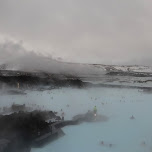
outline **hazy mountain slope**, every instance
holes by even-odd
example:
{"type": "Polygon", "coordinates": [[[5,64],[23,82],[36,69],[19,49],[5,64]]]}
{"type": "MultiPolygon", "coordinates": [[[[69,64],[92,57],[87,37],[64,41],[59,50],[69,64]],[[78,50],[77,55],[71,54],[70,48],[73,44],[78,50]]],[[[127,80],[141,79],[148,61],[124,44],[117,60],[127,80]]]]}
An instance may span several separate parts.
{"type": "Polygon", "coordinates": [[[105,74],[105,69],[103,68],[99,68],[92,66],[94,65],[80,64],[66,63],[57,61],[51,58],[48,58],[44,57],[34,54],[33,55],[29,54],[28,56],[28,53],[25,57],[25,55],[17,58],[17,59],[9,61],[9,62],[2,64],[1,63],[0,69],[3,70],[15,70],[31,72],[35,71],[42,72],[52,73],[61,74],[72,74],[76,75],[83,74],[105,74]]]}
{"type": "Polygon", "coordinates": [[[51,58],[48,58],[34,54],[28,54],[25,56],[21,56],[17,58],[6,63],[0,65],[0,70],[17,70],[31,72],[36,71],[40,72],[44,72],[60,74],[64,74],[83,75],[98,75],[105,74],[108,72],[113,72],[138,73],[152,73],[152,67],[144,66],[123,66],[111,65],[93,64],[88,64],[74,63],[70,63],[62,62],[55,60],[51,58]]]}
{"type": "MultiPolygon", "coordinates": [[[[111,71],[118,72],[152,72],[152,68],[151,67],[141,66],[118,66],[112,65],[92,64],[84,64],[68,63],[62,62],[55,60],[51,57],[47,58],[46,56],[50,56],[45,54],[45,56],[41,54],[38,54],[33,51],[29,50],[25,47],[23,46],[22,42],[4,41],[6,42],[0,43],[0,70],[15,70],[32,72],[34,71],[51,73],[62,74],[84,75],[101,75],[111,71]]],[[[76,56],[77,59],[80,56],[76,56]]]]}

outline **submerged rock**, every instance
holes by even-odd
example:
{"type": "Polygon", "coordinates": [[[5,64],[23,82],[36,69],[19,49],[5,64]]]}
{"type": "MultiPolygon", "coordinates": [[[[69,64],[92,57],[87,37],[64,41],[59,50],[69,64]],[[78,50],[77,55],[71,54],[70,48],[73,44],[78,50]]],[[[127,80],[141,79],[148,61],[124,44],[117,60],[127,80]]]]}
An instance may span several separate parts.
{"type": "Polygon", "coordinates": [[[140,145],[143,147],[147,146],[146,145],[146,142],[144,141],[142,141],[140,145]]]}
{"type": "Polygon", "coordinates": [[[133,115],[129,118],[132,120],[136,119],[135,118],[133,115]]]}
{"type": "Polygon", "coordinates": [[[107,121],[108,119],[108,117],[103,115],[98,115],[98,113],[95,117],[94,114],[92,111],[89,111],[85,114],[80,114],[73,117],[73,120],[80,122],[98,122],[107,121]]]}
{"type": "Polygon", "coordinates": [[[26,95],[26,93],[22,90],[8,90],[6,93],[10,95],[26,95]]]}

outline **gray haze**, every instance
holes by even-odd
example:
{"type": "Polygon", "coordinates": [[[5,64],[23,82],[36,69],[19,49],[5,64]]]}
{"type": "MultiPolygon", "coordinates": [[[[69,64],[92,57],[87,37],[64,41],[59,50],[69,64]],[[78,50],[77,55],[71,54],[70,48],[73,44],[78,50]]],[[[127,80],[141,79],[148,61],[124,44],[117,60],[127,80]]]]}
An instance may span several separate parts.
{"type": "MultiPolygon", "coordinates": [[[[0,31],[1,49],[7,40],[21,41],[29,50],[33,50],[42,54],[50,54],[54,57],[59,57],[66,61],[73,62],[83,62],[109,64],[137,64],[152,65],[152,29],[151,31],[152,23],[152,2],[149,0],[93,0],[55,0],[57,1],[47,0],[0,0],[0,31]]],[[[11,44],[9,52],[14,54],[14,56],[18,56],[18,52],[19,48],[11,48],[11,44]]],[[[7,54],[3,52],[3,59],[9,59],[7,54]]],[[[22,49],[23,53],[26,50],[22,49]]]]}
{"type": "Polygon", "coordinates": [[[69,63],[71,64],[64,62],[60,62],[52,58],[51,56],[47,57],[42,54],[27,50],[23,47],[22,42],[18,43],[16,43],[11,41],[7,41],[4,43],[0,43],[0,69],[13,70],[18,70],[31,72],[36,71],[46,72],[58,74],[70,74],[77,76],[77,75],[100,74],[105,74],[105,72],[104,68],[101,67],[100,69],[92,65],[84,64],[75,64],[69,63]]]}

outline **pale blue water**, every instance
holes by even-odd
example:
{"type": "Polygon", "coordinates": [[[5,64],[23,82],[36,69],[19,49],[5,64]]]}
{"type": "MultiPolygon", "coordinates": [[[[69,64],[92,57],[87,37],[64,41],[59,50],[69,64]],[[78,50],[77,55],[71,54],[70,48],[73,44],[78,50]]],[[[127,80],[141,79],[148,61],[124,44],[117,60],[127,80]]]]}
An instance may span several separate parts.
{"type": "Polygon", "coordinates": [[[48,109],[52,109],[56,111],[60,111],[61,107],[66,113],[65,119],[71,119],[75,115],[79,113],[84,113],[88,111],[93,109],[94,105],[96,105],[98,109],[98,113],[103,114],[109,117],[109,121],[105,122],[97,123],[83,123],[82,125],[66,127],[63,129],[66,134],[65,136],[49,144],[42,148],[38,149],[32,149],[32,152],[129,152],[148,152],[152,151],[152,111],[152,94],[147,94],[131,89],[121,89],[99,88],[97,89],[94,88],[90,89],[67,89],[53,90],[50,95],[47,91],[43,92],[28,92],[28,96],[10,96],[8,101],[8,96],[3,95],[0,99],[2,104],[6,104],[7,99],[7,105],[12,103],[14,100],[17,103],[27,103],[27,101],[41,105],[43,105],[48,109]],[[129,117],[134,114],[135,120],[130,120],[129,117]],[[100,145],[101,140],[105,142],[105,146],[100,145]],[[145,140],[146,145],[142,147],[141,143],[145,140]],[[71,107],[65,107],[68,103],[71,107]],[[111,143],[113,146],[111,147],[107,146],[111,143]],[[100,104],[104,102],[104,105],[100,104]],[[53,99],[50,98],[53,97],[53,99]]]}

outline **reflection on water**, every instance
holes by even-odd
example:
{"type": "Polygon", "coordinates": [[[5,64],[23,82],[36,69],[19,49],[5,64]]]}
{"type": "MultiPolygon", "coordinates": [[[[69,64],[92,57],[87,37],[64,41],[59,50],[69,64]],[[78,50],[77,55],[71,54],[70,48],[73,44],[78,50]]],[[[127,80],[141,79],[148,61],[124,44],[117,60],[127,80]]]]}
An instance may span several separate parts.
{"type": "Polygon", "coordinates": [[[43,109],[50,109],[54,111],[57,111],[60,116],[61,114],[61,108],[65,115],[65,119],[71,119],[75,115],[81,113],[85,113],[89,110],[92,110],[96,104],[99,114],[103,114],[109,117],[109,121],[98,123],[83,123],[82,125],[66,127],[63,129],[66,134],[65,136],[44,147],[40,149],[32,149],[32,152],[93,152],[100,152],[102,151],[107,152],[111,151],[116,152],[134,152],[136,151],[141,152],[145,151],[148,152],[152,150],[152,136],[151,132],[152,124],[151,118],[152,112],[151,108],[152,106],[151,98],[152,100],[152,94],[145,94],[137,90],[127,89],[112,89],[108,88],[88,89],[69,89],[64,88],[64,89],[40,92],[35,91],[31,92],[27,92],[27,95],[1,95],[0,99],[1,105],[5,106],[9,106],[13,103],[19,103],[32,104],[32,105],[36,104],[43,109]],[[133,115],[135,119],[129,119],[133,115]]]}

